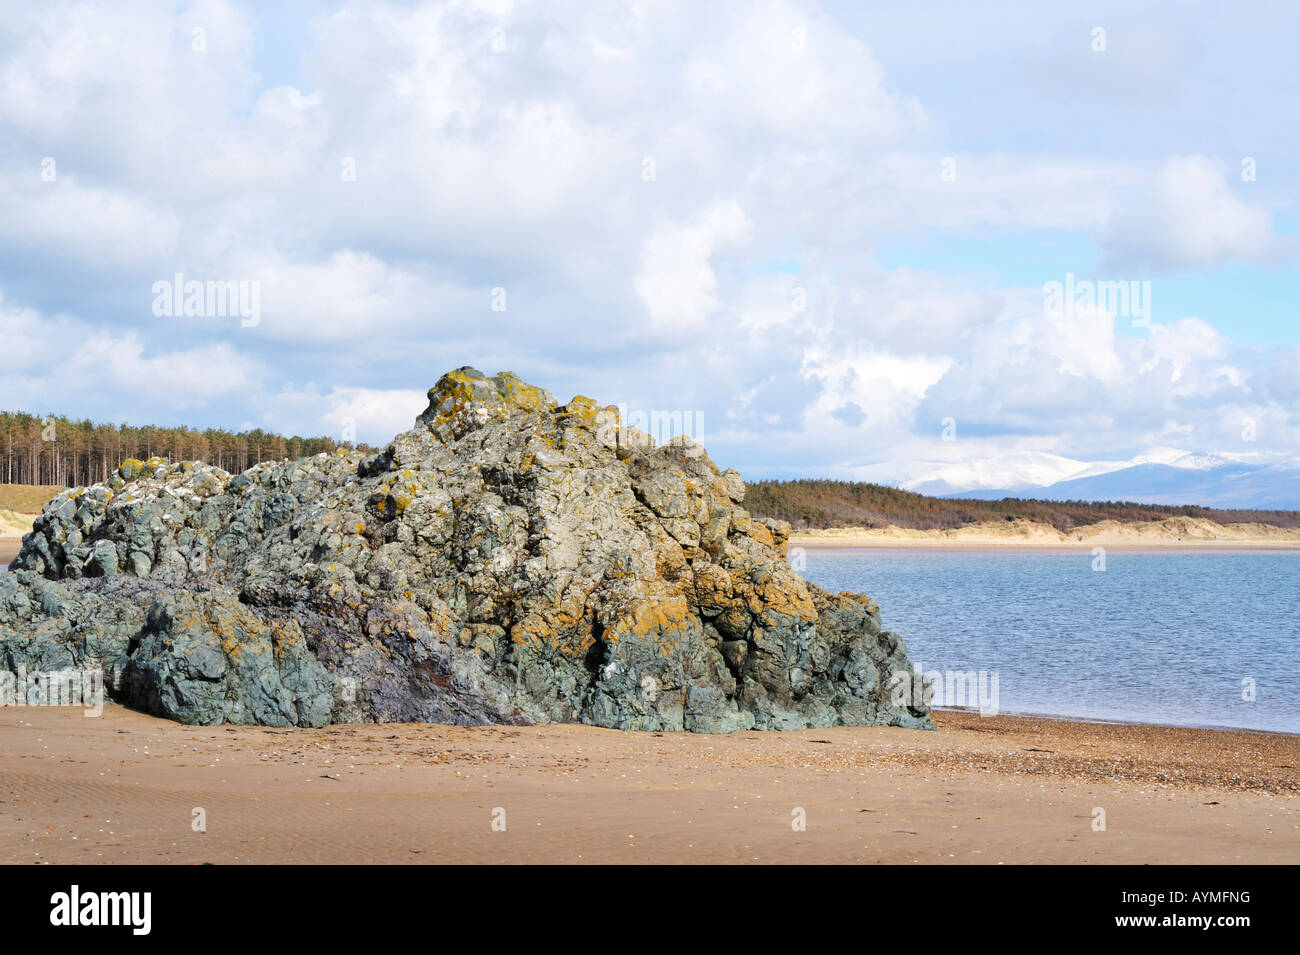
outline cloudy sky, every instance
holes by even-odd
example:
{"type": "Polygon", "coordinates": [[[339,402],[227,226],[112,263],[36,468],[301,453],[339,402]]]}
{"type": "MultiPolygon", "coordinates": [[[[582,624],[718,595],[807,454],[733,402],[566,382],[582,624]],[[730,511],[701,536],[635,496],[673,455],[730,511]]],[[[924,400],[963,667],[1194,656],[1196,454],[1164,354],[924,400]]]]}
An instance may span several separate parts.
{"type": "Polygon", "coordinates": [[[1294,47],[1300,16],[1291,5],[1104,3],[1073,4],[629,3],[80,2],[6,3],[0,46],[0,407],[138,423],[264,428],[335,436],[353,419],[359,438],[376,443],[411,425],[438,375],[461,364],[515,372],[566,399],[576,393],[646,411],[692,412],[715,459],[752,477],[814,475],[902,479],[924,462],[1021,459],[1029,451],[1093,460],[1127,458],[1156,447],[1285,456],[1300,450],[1300,217],[1296,205],[1300,129],[1294,47]],[[186,282],[239,282],[259,295],[257,317],[165,314],[156,291],[180,272],[186,282]],[[1049,308],[1045,283],[1134,282],[1135,300],[1049,308]]]}

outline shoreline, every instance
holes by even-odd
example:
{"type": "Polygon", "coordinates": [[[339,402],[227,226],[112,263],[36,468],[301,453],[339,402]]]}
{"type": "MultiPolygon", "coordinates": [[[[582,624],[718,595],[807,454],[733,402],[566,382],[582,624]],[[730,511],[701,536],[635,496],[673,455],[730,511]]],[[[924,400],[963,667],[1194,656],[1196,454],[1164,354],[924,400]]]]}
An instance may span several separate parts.
{"type": "MultiPolygon", "coordinates": [[[[1220,732],[1249,734],[1253,733],[1295,738],[1300,741],[1300,731],[1228,726],[1220,724],[1176,724],[1127,719],[1080,716],[1019,711],[1000,711],[996,716],[1012,719],[1071,723],[1092,726],[1110,726],[1148,728],[1160,730],[1183,730],[1212,733],[1220,732]]],[[[978,709],[963,707],[932,707],[932,713],[974,717],[979,718],[978,709]]],[[[982,717],[988,719],[997,717],[982,717]]]]}
{"type": "Polygon", "coordinates": [[[913,550],[918,551],[998,551],[1087,552],[1096,547],[1119,552],[1163,552],[1178,551],[1288,553],[1300,551],[1300,543],[1229,541],[1208,542],[1180,541],[1165,542],[1155,541],[1136,543],[1127,541],[1045,542],[1025,542],[994,539],[919,540],[899,539],[885,539],[866,536],[831,539],[792,534],[789,539],[789,546],[821,551],[839,550],[848,552],[913,550]]]}
{"type": "Polygon", "coordinates": [[[0,787],[8,793],[0,824],[0,863],[604,863],[1144,863],[1286,863],[1300,850],[1300,736],[1262,732],[1100,723],[936,711],[936,731],[857,727],[716,735],[619,731],[572,724],[460,727],[432,724],[344,724],[315,729],[184,725],[110,706],[95,720],[67,708],[0,708],[0,787]],[[206,810],[206,832],[191,830],[194,807],[206,810]],[[1095,829],[1098,808],[1105,811],[1105,830],[1095,829]]]}

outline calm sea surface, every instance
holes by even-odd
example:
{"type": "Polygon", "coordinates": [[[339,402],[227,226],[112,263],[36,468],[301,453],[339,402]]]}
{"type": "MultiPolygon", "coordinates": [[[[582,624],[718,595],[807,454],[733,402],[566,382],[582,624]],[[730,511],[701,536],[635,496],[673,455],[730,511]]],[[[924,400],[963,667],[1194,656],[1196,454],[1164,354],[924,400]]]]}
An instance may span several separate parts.
{"type": "Polygon", "coordinates": [[[904,635],[912,662],[928,671],[997,671],[999,711],[1197,726],[1223,726],[1300,732],[1300,552],[1106,552],[1105,571],[1094,571],[1092,552],[852,550],[807,550],[804,576],[827,589],[860,591],[878,600],[884,627],[904,635]],[[1244,680],[1254,680],[1255,701],[1243,701],[1244,680]]]}
{"type": "Polygon", "coordinates": [[[984,687],[996,671],[998,711],[1196,726],[1223,726],[1300,732],[1300,552],[1107,552],[1105,571],[1094,571],[1091,552],[847,550],[807,550],[804,576],[827,589],[866,592],[880,603],[884,627],[904,634],[913,663],[928,672],[985,671],[984,687]],[[1244,680],[1254,680],[1254,702],[1243,700],[1244,680]]]}

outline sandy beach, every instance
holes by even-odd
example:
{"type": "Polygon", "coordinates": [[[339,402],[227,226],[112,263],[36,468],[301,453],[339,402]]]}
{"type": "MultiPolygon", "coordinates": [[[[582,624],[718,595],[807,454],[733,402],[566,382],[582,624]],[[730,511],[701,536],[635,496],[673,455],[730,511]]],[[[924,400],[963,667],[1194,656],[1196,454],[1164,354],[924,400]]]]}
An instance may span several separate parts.
{"type": "Polygon", "coordinates": [[[378,724],[335,726],[317,730],[183,726],[112,706],[93,720],[72,709],[0,708],[0,861],[8,863],[601,863],[916,863],[1294,863],[1300,860],[1300,736],[939,713],[937,732],[871,727],[720,736],[621,732],[583,726],[489,727],[378,724]],[[1105,831],[1093,831],[1098,808],[1105,810],[1105,831]],[[207,832],[191,828],[201,807],[207,832]],[[791,828],[802,812],[806,830],[791,828]]]}

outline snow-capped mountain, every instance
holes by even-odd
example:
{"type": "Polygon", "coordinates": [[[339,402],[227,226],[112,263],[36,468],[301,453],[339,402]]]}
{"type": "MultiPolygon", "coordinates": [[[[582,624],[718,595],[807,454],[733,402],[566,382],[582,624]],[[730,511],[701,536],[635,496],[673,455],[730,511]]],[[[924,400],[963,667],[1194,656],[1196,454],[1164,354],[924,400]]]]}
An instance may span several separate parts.
{"type": "Polygon", "coordinates": [[[1161,446],[1124,461],[1085,462],[1045,452],[1022,451],[964,463],[914,463],[902,469],[905,477],[897,483],[903,488],[934,496],[994,499],[1005,497],[1033,497],[1057,500],[1124,500],[1173,505],[1185,504],[1229,508],[1300,509],[1300,457],[1278,459],[1255,453],[1195,452],[1161,446]]]}

